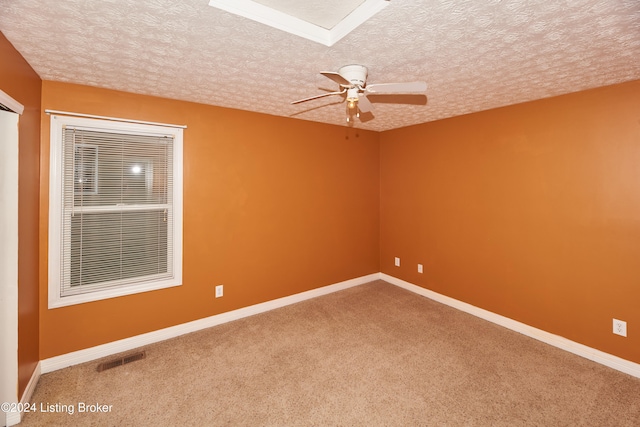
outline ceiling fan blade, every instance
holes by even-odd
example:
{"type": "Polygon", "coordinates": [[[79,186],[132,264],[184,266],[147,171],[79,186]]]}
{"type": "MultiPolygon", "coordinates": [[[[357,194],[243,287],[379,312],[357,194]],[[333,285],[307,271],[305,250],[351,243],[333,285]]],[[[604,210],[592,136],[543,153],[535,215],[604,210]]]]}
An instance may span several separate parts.
{"type": "Polygon", "coordinates": [[[358,98],[358,107],[360,111],[360,112],[365,113],[371,112],[373,108],[373,106],[370,100],[364,94],[360,94],[358,98]]]}
{"type": "Polygon", "coordinates": [[[295,101],[290,104],[296,104],[324,97],[334,95],[339,95],[343,94],[346,90],[341,90],[343,91],[332,92],[314,96],[295,101]]]}
{"type": "Polygon", "coordinates": [[[346,79],[338,73],[334,72],[322,72],[319,74],[321,74],[337,83],[341,85],[345,85],[350,86],[352,85],[351,82],[346,79]]]}
{"type": "Polygon", "coordinates": [[[427,86],[426,82],[418,81],[417,82],[399,83],[390,83],[374,84],[368,85],[365,89],[365,94],[420,94],[426,92],[427,86]]]}

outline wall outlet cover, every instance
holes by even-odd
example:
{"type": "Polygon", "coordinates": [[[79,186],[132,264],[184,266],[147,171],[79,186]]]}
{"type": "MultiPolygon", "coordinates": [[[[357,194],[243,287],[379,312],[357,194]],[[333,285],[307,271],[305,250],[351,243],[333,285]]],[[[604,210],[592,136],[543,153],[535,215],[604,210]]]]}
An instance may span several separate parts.
{"type": "Polygon", "coordinates": [[[613,333],[617,335],[619,335],[625,337],[627,336],[627,323],[624,321],[613,318],[613,333]]]}

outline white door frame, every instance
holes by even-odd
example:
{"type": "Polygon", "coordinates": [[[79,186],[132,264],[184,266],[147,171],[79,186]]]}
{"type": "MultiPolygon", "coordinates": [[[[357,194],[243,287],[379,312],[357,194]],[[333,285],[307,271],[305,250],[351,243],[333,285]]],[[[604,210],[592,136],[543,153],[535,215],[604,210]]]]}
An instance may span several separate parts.
{"type": "MultiPolygon", "coordinates": [[[[19,116],[24,110],[23,106],[5,93],[0,90],[0,103],[17,112],[0,111],[0,271],[0,402],[19,403],[18,388],[18,126],[19,116]]],[[[0,424],[9,426],[18,423],[21,417],[21,413],[15,413],[0,411],[0,424]]]]}

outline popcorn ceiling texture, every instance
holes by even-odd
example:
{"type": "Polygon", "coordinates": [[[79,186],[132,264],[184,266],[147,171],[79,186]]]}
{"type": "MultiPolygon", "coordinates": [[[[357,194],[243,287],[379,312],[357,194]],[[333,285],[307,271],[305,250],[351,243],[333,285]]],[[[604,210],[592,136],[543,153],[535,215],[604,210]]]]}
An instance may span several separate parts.
{"type": "Polygon", "coordinates": [[[427,100],[394,104],[373,97],[375,119],[356,123],[359,128],[381,131],[512,104],[627,81],[640,79],[640,0],[489,0],[481,2],[470,0],[397,0],[330,48],[209,6],[207,0],[105,0],[101,1],[71,0],[44,2],[33,0],[0,0],[0,29],[43,79],[82,84],[340,125],[345,125],[345,104],[333,105],[340,97],[329,97],[293,106],[289,102],[337,88],[334,82],[320,75],[319,71],[336,71],[342,65],[358,63],[369,67],[368,84],[422,80],[428,83],[427,100]]]}

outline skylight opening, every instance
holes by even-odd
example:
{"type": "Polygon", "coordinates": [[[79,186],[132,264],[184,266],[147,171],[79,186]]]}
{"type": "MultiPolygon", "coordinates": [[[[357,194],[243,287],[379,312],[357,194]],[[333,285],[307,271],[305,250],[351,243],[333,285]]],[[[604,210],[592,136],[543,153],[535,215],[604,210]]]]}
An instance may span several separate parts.
{"type": "Polygon", "coordinates": [[[210,0],[209,5],[233,14],[238,15],[306,39],[326,45],[331,46],[337,42],[388,5],[389,0],[337,0],[317,1],[311,7],[307,1],[302,6],[299,2],[292,0],[210,0]]]}

